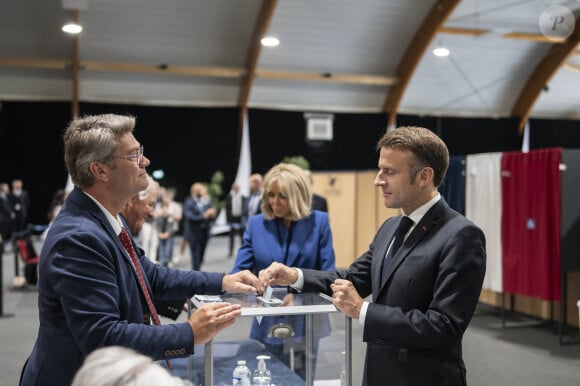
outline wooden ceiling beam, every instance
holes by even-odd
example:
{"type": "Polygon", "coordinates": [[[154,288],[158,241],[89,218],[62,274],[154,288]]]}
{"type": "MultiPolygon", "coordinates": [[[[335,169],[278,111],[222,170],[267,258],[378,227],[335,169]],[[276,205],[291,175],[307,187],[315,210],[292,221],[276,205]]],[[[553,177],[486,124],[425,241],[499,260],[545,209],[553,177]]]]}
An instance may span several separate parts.
{"type": "Polygon", "coordinates": [[[394,124],[400,103],[406,89],[414,73],[417,66],[428,47],[440,28],[461,0],[442,0],[435,3],[417,30],[413,38],[407,48],[400,62],[396,71],[396,77],[400,80],[390,88],[384,104],[383,110],[389,114],[387,127],[391,127],[394,124]]]}
{"type": "MultiPolygon", "coordinates": [[[[502,38],[509,39],[533,41],[537,42],[546,43],[564,43],[566,39],[563,39],[560,41],[548,38],[542,34],[538,34],[522,32],[511,32],[507,33],[504,33],[500,35],[502,38]]],[[[493,30],[489,29],[466,28],[458,27],[449,27],[443,26],[439,28],[438,32],[448,34],[473,36],[478,37],[487,34],[493,34],[493,30]]]]}
{"type": "Polygon", "coordinates": [[[469,28],[455,27],[451,27],[441,26],[436,32],[441,33],[457,35],[480,36],[491,32],[490,30],[484,29],[469,28]]]}
{"type": "Polygon", "coordinates": [[[532,109],[540,94],[553,76],[565,62],[569,56],[573,54],[580,41],[580,15],[575,21],[575,29],[565,42],[560,44],[554,43],[550,50],[538,64],[533,72],[528,79],[523,88],[512,109],[512,116],[519,117],[519,131],[522,135],[526,123],[530,115],[532,109]]]}
{"type": "Polygon", "coordinates": [[[397,82],[397,78],[393,77],[356,74],[332,73],[298,72],[273,70],[263,70],[257,69],[256,74],[257,78],[307,81],[318,81],[332,83],[338,83],[357,84],[377,86],[391,86],[397,82]]]}
{"type": "Polygon", "coordinates": [[[51,59],[25,58],[18,58],[0,57],[0,66],[3,67],[30,68],[43,69],[64,70],[70,66],[70,62],[65,60],[51,59]]]}
{"type": "Polygon", "coordinates": [[[99,61],[81,61],[83,69],[98,71],[120,72],[139,73],[164,74],[190,76],[211,77],[239,78],[246,72],[241,68],[209,67],[195,66],[178,66],[163,64],[157,65],[149,64],[127,63],[97,62],[99,61]]]}
{"type": "Polygon", "coordinates": [[[549,38],[543,35],[537,34],[528,33],[520,32],[512,32],[506,33],[501,35],[502,38],[511,39],[523,40],[539,42],[541,43],[562,44],[566,42],[566,39],[562,39],[558,40],[554,38],[549,38]]]}
{"type": "MultiPolygon", "coordinates": [[[[117,72],[188,76],[228,78],[241,78],[247,72],[242,68],[184,66],[143,64],[135,63],[123,63],[92,61],[79,61],[79,70],[84,71],[117,72]]],[[[311,82],[316,81],[335,83],[358,84],[377,86],[390,86],[399,81],[395,77],[360,74],[328,73],[300,72],[279,70],[257,69],[254,77],[269,79],[294,80],[311,82]]],[[[72,67],[72,62],[64,60],[48,59],[13,58],[0,58],[0,67],[30,68],[54,70],[65,70],[72,67]]]]}
{"type": "Polygon", "coordinates": [[[259,15],[257,19],[251,39],[247,55],[245,71],[239,93],[238,100],[238,104],[240,108],[240,118],[239,122],[240,134],[243,122],[247,109],[249,97],[251,90],[261,49],[261,41],[268,29],[279,0],[263,0],[259,15]]]}

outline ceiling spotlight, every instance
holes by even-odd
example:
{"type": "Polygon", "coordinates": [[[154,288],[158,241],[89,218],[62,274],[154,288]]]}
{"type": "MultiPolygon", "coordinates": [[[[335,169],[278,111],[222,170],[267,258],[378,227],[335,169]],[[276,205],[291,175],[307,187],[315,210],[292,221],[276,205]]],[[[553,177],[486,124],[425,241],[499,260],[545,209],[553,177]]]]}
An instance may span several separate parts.
{"type": "Polygon", "coordinates": [[[81,25],[74,23],[68,23],[64,25],[63,24],[62,31],[71,34],[77,34],[81,32],[83,28],[82,27],[81,25]]]}
{"type": "Polygon", "coordinates": [[[433,54],[438,57],[445,57],[450,55],[450,50],[444,47],[438,47],[433,50],[433,54]]]}
{"type": "Polygon", "coordinates": [[[279,39],[275,37],[271,36],[268,36],[261,39],[261,43],[263,46],[270,47],[275,47],[279,45],[280,43],[279,39]]]}

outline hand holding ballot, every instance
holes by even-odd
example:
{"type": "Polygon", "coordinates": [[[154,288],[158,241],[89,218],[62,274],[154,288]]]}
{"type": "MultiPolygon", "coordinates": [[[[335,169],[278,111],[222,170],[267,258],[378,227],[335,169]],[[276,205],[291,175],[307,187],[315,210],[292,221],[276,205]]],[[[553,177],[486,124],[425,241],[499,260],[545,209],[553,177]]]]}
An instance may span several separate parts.
{"type": "Polygon", "coordinates": [[[223,276],[222,283],[222,291],[227,292],[237,293],[241,292],[248,293],[263,293],[263,290],[261,286],[260,282],[257,277],[248,270],[244,270],[233,274],[227,274],[223,276]]]}
{"type": "Polygon", "coordinates": [[[292,284],[296,282],[298,278],[298,271],[295,269],[287,266],[283,264],[277,262],[273,262],[270,266],[264,269],[259,272],[259,278],[260,284],[264,289],[269,285],[276,285],[287,286],[292,284]]]}

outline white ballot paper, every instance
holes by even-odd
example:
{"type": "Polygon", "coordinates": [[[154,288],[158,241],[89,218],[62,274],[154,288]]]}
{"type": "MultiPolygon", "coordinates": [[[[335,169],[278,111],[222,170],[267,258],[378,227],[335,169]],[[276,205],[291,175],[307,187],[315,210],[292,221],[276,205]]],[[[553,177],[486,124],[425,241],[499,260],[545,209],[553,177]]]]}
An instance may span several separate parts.
{"type": "MultiPolygon", "coordinates": [[[[268,305],[277,304],[281,304],[282,302],[283,301],[277,298],[276,297],[272,298],[273,290],[271,286],[267,286],[263,295],[264,296],[258,296],[257,299],[268,305]]],[[[261,315],[256,317],[258,323],[260,324],[262,319],[261,315]]]]}

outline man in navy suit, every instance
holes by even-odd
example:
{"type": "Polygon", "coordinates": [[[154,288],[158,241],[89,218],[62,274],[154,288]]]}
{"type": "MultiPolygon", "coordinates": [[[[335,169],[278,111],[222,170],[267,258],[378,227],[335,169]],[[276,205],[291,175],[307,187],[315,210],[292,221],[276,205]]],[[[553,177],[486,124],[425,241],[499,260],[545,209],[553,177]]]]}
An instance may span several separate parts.
{"type": "Polygon", "coordinates": [[[277,262],[260,272],[261,284],[290,285],[300,291],[323,291],[332,295],[335,306],[348,316],[358,320],[363,328],[363,340],[368,343],[363,384],[368,385],[466,386],[466,372],[462,356],[462,337],[471,319],[480,295],[485,269],[485,238],[481,229],[449,207],[437,190],[444,178],[449,162],[448,150],[443,141],[428,129],[415,127],[402,127],[385,134],[378,143],[380,154],[375,185],[381,188],[386,208],[401,208],[404,216],[395,216],[385,221],[376,234],[368,250],[346,269],[327,272],[304,269],[291,268],[277,262]],[[409,230],[395,233],[399,224],[405,222],[412,224],[409,230]],[[396,240],[404,240],[396,252],[390,251],[396,240]],[[372,303],[362,299],[372,294],[372,303]]]}
{"type": "Polygon", "coordinates": [[[238,236],[240,240],[240,246],[242,241],[242,237],[244,230],[244,226],[242,223],[244,207],[247,207],[247,202],[248,198],[241,193],[239,184],[233,183],[229,194],[226,200],[226,216],[227,222],[230,228],[228,233],[229,243],[228,251],[229,251],[228,257],[232,257],[235,243],[235,237],[238,236]]]}
{"type": "Polygon", "coordinates": [[[184,299],[198,293],[218,294],[222,291],[241,292],[254,292],[259,283],[256,277],[248,271],[233,275],[174,270],[152,263],[126,232],[127,225],[118,215],[129,198],[148,187],[146,167],[151,163],[133,134],[135,118],[109,114],[85,117],[72,121],[64,135],[65,163],[75,187],[68,197],[49,230],[41,252],[39,268],[38,299],[40,325],[36,342],[23,370],[19,385],[70,385],[73,377],[87,355],[98,347],[114,345],[129,347],[156,360],[164,360],[191,355],[195,344],[204,344],[225,328],[233,324],[240,313],[240,306],[221,302],[205,306],[194,312],[186,322],[161,325],[150,325],[150,319],[156,320],[157,312],[151,304],[151,298],[184,299]]]}

